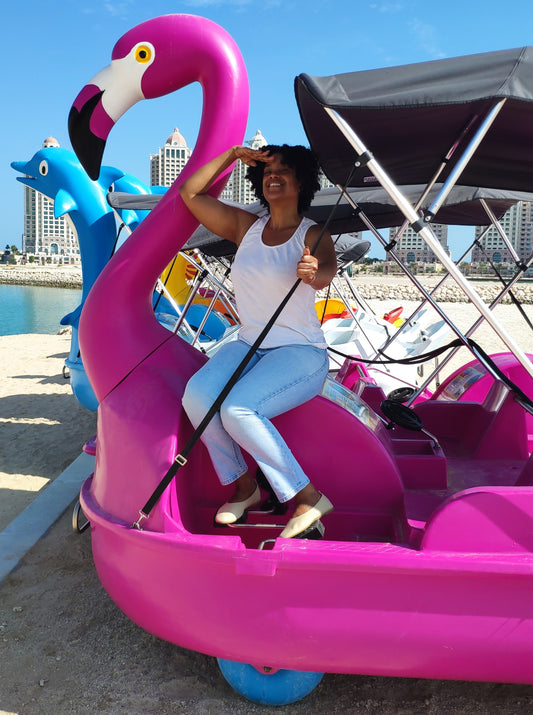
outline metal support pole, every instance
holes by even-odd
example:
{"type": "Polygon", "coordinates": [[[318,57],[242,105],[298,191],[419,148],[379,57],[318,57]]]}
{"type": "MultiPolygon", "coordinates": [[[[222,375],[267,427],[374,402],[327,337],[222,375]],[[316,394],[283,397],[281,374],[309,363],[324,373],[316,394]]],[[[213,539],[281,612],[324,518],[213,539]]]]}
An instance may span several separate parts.
{"type": "Polygon", "coordinates": [[[506,98],[496,102],[485,118],[463,154],[454,167],[438,195],[426,212],[427,216],[431,219],[438,211],[450,192],[457,182],[461,174],[475,152],[496,118],[506,101],[506,98]]]}
{"type": "MultiPolygon", "coordinates": [[[[435,370],[424,380],[424,382],[411,397],[406,404],[409,406],[413,403],[417,396],[424,391],[442,370],[458,352],[459,348],[454,348],[439,364],[435,370]]],[[[533,262],[533,252],[526,262],[523,268],[519,270],[506,286],[502,290],[490,305],[489,310],[493,310],[511,290],[513,286],[520,278],[533,262]]],[[[484,320],[481,315],[472,325],[466,333],[466,337],[471,337],[484,320]]]]}
{"type": "MultiPolygon", "coordinates": [[[[428,225],[420,230],[420,234],[463,292],[475,306],[502,341],[517,358],[529,375],[533,377],[533,365],[522,350],[496,319],[482,299],[460,272],[434,235],[428,225]]],[[[371,156],[367,165],[369,169],[405,216],[413,224],[417,222],[419,217],[414,209],[377,161],[371,156]]],[[[350,126],[338,113],[329,108],[325,108],[326,112],[354,148],[359,155],[369,153],[367,148],[350,126]]],[[[491,112],[501,109],[502,100],[491,112]]],[[[455,328],[456,333],[466,342],[466,338],[455,328]]]]}
{"type": "Polygon", "coordinates": [[[493,225],[493,226],[497,231],[501,239],[510,253],[517,266],[522,267],[523,263],[520,259],[514,248],[508,238],[500,223],[496,218],[492,210],[485,199],[481,199],[480,202],[493,225]]]}

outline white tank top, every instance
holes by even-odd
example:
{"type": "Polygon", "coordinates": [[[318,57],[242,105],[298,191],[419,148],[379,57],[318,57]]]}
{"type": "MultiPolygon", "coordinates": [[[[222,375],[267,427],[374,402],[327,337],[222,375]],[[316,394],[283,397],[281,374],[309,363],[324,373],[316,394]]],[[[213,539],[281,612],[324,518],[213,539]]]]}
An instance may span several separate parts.
{"type": "MultiPolygon", "coordinates": [[[[278,246],[266,246],[262,239],[263,230],[269,219],[267,215],[254,222],[243,238],[237,250],[231,272],[233,285],[240,321],[239,338],[249,344],[253,344],[272,315],[297,279],[296,268],[304,249],[307,230],[315,222],[305,217],[288,241],[278,246]]],[[[261,344],[262,349],[296,344],[311,345],[321,348],[327,347],[315,307],[315,289],[301,281],[296,290],[261,344]]]]}

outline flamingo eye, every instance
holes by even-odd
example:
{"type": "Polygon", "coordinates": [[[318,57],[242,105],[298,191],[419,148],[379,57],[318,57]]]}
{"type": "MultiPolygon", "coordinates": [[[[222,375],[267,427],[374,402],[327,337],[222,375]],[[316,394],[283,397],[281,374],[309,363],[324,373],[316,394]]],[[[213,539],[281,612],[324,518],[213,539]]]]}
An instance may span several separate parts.
{"type": "Polygon", "coordinates": [[[152,56],[152,49],[148,45],[142,44],[137,46],[134,53],[134,56],[137,62],[141,64],[146,64],[151,60],[152,56]]]}
{"type": "Polygon", "coordinates": [[[48,165],[47,161],[44,160],[40,162],[39,167],[39,172],[42,176],[46,176],[48,172],[48,165]]]}

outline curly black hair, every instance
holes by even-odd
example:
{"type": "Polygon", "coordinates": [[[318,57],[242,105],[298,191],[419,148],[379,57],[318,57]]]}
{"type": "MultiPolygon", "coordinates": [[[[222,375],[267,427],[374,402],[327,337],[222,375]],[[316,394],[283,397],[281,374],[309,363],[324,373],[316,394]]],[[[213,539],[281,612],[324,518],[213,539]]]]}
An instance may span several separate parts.
{"type": "MultiPolygon", "coordinates": [[[[291,146],[284,144],[282,145],[268,145],[260,149],[264,151],[268,151],[270,155],[281,154],[283,164],[295,170],[295,174],[300,186],[298,205],[298,210],[300,214],[309,208],[315,194],[321,187],[318,179],[320,168],[317,157],[312,150],[300,145],[291,146]]],[[[259,161],[256,166],[249,166],[246,174],[257,197],[267,209],[269,205],[263,194],[263,179],[265,163],[259,161]]]]}

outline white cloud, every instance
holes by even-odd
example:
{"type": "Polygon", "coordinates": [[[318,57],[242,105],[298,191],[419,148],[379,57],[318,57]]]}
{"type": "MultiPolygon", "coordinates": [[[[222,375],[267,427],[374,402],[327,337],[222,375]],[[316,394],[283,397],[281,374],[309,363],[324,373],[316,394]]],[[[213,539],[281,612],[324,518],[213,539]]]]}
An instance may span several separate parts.
{"type": "Polygon", "coordinates": [[[414,18],[408,22],[408,26],[411,33],[420,47],[433,59],[441,59],[446,57],[446,53],[444,53],[438,44],[437,40],[438,34],[434,26],[428,24],[416,18],[414,18]]]}
{"type": "Polygon", "coordinates": [[[249,6],[253,4],[253,0],[182,0],[184,5],[189,6],[187,7],[201,8],[224,5],[228,6],[232,6],[238,8],[243,8],[249,6]]]}
{"type": "Polygon", "coordinates": [[[381,13],[385,14],[401,12],[404,8],[404,4],[400,2],[386,2],[382,3],[371,3],[369,8],[376,10],[381,13]]]}
{"type": "Polygon", "coordinates": [[[111,0],[106,0],[99,5],[94,4],[89,6],[80,7],[80,13],[87,15],[95,15],[100,16],[104,13],[113,17],[117,17],[124,18],[128,16],[130,11],[136,0],[117,0],[114,2],[111,0]]]}
{"type": "Polygon", "coordinates": [[[117,17],[122,17],[127,14],[133,3],[133,0],[120,0],[116,2],[107,1],[103,3],[103,8],[105,12],[112,16],[117,17]]]}

